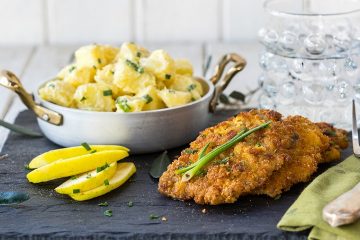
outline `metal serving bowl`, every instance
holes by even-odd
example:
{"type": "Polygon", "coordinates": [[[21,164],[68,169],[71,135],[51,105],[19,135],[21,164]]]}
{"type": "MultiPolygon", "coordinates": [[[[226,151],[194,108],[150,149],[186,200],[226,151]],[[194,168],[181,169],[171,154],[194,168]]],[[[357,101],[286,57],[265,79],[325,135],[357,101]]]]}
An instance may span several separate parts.
{"type": "Polygon", "coordinates": [[[225,55],[220,61],[215,70],[215,75],[208,81],[198,77],[195,79],[202,84],[205,94],[201,99],[179,107],[167,108],[149,111],[128,113],[112,112],[97,112],[63,107],[44,100],[35,93],[35,99],[39,104],[35,103],[33,96],[26,92],[19,80],[14,74],[8,71],[4,70],[0,72],[0,85],[7,87],[17,93],[20,97],[23,103],[37,115],[37,119],[39,126],[43,133],[48,139],[57,144],[65,147],[78,145],[83,142],[91,144],[119,144],[128,147],[132,153],[148,153],[172,148],[188,143],[196,137],[200,131],[208,126],[209,119],[216,108],[217,102],[220,95],[227,86],[235,74],[242,70],[246,66],[246,61],[238,55],[233,53],[225,55]],[[221,79],[227,63],[233,63],[222,79],[221,79]]]}

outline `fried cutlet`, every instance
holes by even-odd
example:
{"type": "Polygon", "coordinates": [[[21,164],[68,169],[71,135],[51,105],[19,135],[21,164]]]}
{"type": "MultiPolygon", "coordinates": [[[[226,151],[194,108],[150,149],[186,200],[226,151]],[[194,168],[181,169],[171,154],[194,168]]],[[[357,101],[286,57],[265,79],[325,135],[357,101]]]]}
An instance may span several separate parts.
{"type": "Polygon", "coordinates": [[[331,140],[318,126],[306,119],[298,116],[287,118],[283,120],[281,114],[268,110],[253,110],[249,112],[244,112],[213,127],[205,129],[194,142],[190,143],[190,148],[184,150],[179,158],[173,162],[159,180],[159,191],[163,194],[179,200],[188,200],[192,199],[198,204],[218,204],[235,202],[240,196],[250,194],[266,194],[274,196],[289,188],[294,184],[301,181],[306,181],[316,169],[317,165],[322,159],[324,154],[331,146],[331,140]],[[212,162],[205,166],[202,172],[187,182],[181,182],[181,175],[175,173],[176,170],[197,161],[201,149],[209,143],[208,152],[214,148],[228,141],[245,127],[250,129],[269,120],[273,121],[268,127],[252,134],[215,158],[212,162]]]}

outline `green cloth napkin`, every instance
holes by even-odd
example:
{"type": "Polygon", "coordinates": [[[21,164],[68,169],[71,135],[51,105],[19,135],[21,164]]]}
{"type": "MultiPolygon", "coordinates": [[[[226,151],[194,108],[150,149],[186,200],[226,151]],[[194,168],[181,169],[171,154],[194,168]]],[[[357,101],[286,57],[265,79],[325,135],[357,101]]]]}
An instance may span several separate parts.
{"type": "Polygon", "coordinates": [[[329,169],[318,177],[307,187],[305,189],[294,203],[287,211],[278,224],[277,227],[282,230],[289,231],[300,231],[312,228],[308,239],[315,240],[360,240],[360,222],[359,220],[352,224],[342,226],[334,228],[322,219],[322,210],[326,204],[333,200],[343,193],[353,188],[360,180],[360,159],[358,159],[354,156],[351,156],[337,165],[329,169]]]}

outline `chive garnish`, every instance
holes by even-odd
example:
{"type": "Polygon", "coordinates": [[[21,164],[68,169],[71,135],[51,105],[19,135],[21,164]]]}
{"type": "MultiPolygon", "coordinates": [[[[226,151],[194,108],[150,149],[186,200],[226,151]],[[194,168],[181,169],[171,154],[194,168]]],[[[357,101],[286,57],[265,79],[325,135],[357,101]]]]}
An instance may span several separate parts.
{"type": "Polygon", "coordinates": [[[109,180],[107,179],[104,180],[104,185],[107,186],[109,185],[109,180]]]}
{"type": "Polygon", "coordinates": [[[103,96],[112,96],[112,90],[110,89],[108,90],[104,90],[103,92],[103,96]]]}
{"type": "Polygon", "coordinates": [[[129,201],[127,205],[129,206],[127,207],[133,207],[133,202],[131,201],[129,201]]]}
{"type": "Polygon", "coordinates": [[[100,65],[102,62],[100,58],[97,59],[97,60],[100,65]]]}
{"type": "Polygon", "coordinates": [[[171,74],[165,74],[165,79],[170,80],[171,78],[171,74]]]}
{"type": "Polygon", "coordinates": [[[103,203],[99,203],[98,206],[108,206],[109,205],[108,202],[101,202],[103,203]]]}
{"type": "Polygon", "coordinates": [[[24,168],[27,170],[32,170],[29,166],[29,164],[24,164],[24,168]]]}
{"type": "Polygon", "coordinates": [[[97,150],[93,150],[89,153],[92,154],[97,152],[97,150]]]}
{"type": "MultiPolygon", "coordinates": [[[[175,171],[176,175],[177,174],[183,173],[191,169],[198,164],[197,163],[197,162],[194,163],[186,167],[181,168],[175,171]]],[[[199,155],[199,159],[203,158],[205,156],[207,148],[209,147],[210,143],[207,143],[202,149],[199,155]]]]}
{"type": "Polygon", "coordinates": [[[104,170],[109,167],[109,164],[108,163],[104,163],[106,164],[100,167],[97,167],[97,173],[98,173],[104,170]]]}
{"type": "Polygon", "coordinates": [[[73,193],[75,194],[80,193],[80,189],[73,189],[73,193]]]}
{"type": "Polygon", "coordinates": [[[125,61],[127,65],[131,67],[137,72],[142,73],[144,72],[144,68],[140,66],[134,62],[130,61],[132,60],[126,59],[125,61]]]}
{"type": "Polygon", "coordinates": [[[136,56],[139,58],[141,57],[141,52],[137,52],[136,56]]]}
{"type": "Polygon", "coordinates": [[[46,86],[53,88],[55,88],[55,84],[54,83],[50,83],[46,86]]]}
{"type": "Polygon", "coordinates": [[[74,180],[78,179],[77,178],[76,176],[73,176],[69,179],[74,180]]]}
{"type": "Polygon", "coordinates": [[[188,148],[182,151],[185,153],[188,154],[193,154],[197,152],[199,150],[188,148]]]}
{"type": "Polygon", "coordinates": [[[196,88],[197,87],[196,84],[190,84],[187,88],[188,91],[190,92],[196,88]]]}
{"type": "Polygon", "coordinates": [[[86,100],[87,98],[84,96],[83,96],[80,101],[82,102],[86,100]]]}
{"type": "Polygon", "coordinates": [[[113,210],[105,210],[104,213],[104,215],[108,217],[112,217],[113,216],[112,211],[113,210]]]}
{"type": "Polygon", "coordinates": [[[92,177],[91,174],[89,174],[85,177],[88,179],[92,177]]]}
{"type": "Polygon", "coordinates": [[[150,214],[149,216],[150,220],[155,220],[159,218],[160,216],[154,214],[150,214]]]}
{"type": "Polygon", "coordinates": [[[146,95],[142,97],[146,100],[146,104],[148,104],[153,101],[153,99],[150,95],[146,94],[146,95]]]}
{"type": "Polygon", "coordinates": [[[81,144],[87,151],[91,151],[91,148],[88,143],[84,142],[85,143],[81,143],[81,144]]]}
{"type": "Polygon", "coordinates": [[[125,112],[127,112],[131,111],[131,107],[128,104],[128,100],[126,99],[120,99],[119,101],[119,99],[116,101],[118,105],[120,108],[121,109],[125,112]]]}
{"type": "Polygon", "coordinates": [[[70,73],[76,69],[76,66],[71,66],[69,70],[69,74],[70,73]]]}
{"type": "MultiPolygon", "coordinates": [[[[254,132],[266,127],[272,122],[270,121],[267,122],[262,124],[249,130],[245,129],[238,133],[237,135],[227,142],[217,147],[207,154],[201,158],[197,159],[199,160],[193,164],[192,168],[188,170],[183,174],[182,181],[188,181],[193,177],[198,174],[199,171],[207,164],[211,161],[217,156],[248,136],[254,132]]],[[[178,169],[175,173],[182,173],[183,171],[182,169],[178,169]]]]}
{"type": "Polygon", "coordinates": [[[115,72],[114,71],[110,71],[110,72],[113,76],[115,72]]]}
{"type": "Polygon", "coordinates": [[[96,71],[97,67],[94,65],[93,66],[93,67],[96,71]]]}

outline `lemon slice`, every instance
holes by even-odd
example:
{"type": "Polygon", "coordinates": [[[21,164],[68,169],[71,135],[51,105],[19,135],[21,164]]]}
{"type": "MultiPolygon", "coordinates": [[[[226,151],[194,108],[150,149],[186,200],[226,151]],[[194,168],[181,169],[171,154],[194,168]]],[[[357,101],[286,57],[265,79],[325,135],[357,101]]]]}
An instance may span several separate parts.
{"type": "Polygon", "coordinates": [[[80,156],[55,161],[42,167],[36,169],[27,174],[27,178],[30,182],[35,183],[44,182],[64,177],[73,176],[82,173],[87,172],[102,166],[107,163],[109,164],[115,162],[128,156],[128,152],[123,150],[110,150],[104,151],[96,152],[92,154],[87,154],[80,156]]]}
{"type": "Polygon", "coordinates": [[[122,146],[114,145],[89,145],[90,149],[91,150],[86,150],[83,146],[79,146],[59,149],[49,151],[38,156],[33,159],[29,164],[29,168],[33,169],[41,167],[51,163],[58,160],[70,158],[79,156],[87,154],[91,152],[97,152],[111,150],[123,150],[128,152],[130,150],[127,148],[122,146]]]}
{"type": "Polygon", "coordinates": [[[117,169],[114,175],[114,176],[101,186],[98,187],[88,191],[76,193],[69,194],[69,196],[73,198],[74,200],[81,201],[87,200],[103,195],[117,188],[127,181],[136,171],[136,168],[134,164],[126,162],[127,163],[118,163],[117,165],[117,169]]]}
{"type": "Polygon", "coordinates": [[[111,179],[114,174],[115,174],[117,168],[117,164],[118,163],[114,162],[110,164],[111,165],[106,164],[102,167],[100,167],[92,171],[75,176],[72,178],[68,180],[56,188],[55,187],[55,191],[61,194],[70,194],[76,191],[82,192],[90,190],[100,186],[100,185],[104,184],[104,180],[111,179]]]}

